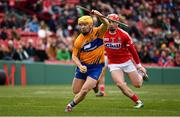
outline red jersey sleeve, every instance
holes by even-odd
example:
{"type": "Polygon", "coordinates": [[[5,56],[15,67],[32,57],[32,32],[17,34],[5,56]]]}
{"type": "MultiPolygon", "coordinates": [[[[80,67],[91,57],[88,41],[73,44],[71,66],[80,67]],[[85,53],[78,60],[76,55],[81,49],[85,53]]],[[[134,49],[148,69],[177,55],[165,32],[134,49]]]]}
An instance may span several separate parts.
{"type": "Polygon", "coordinates": [[[133,43],[132,39],[129,35],[128,33],[125,33],[126,42],[126,46],[130,52],[136,64],[140,64],[140,60],[136,50],[133,43]]]}

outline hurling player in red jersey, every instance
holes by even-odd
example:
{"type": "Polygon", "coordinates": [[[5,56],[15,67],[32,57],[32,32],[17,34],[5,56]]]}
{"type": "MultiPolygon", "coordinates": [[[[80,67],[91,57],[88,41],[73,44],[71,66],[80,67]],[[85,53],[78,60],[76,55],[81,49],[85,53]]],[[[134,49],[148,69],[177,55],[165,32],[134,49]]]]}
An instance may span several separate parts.
{"type": "MultiPolygon", "coordinates": [[[[137,95],[129,88],[125,82],[124,77],[124,73],[127,73],[130,79],[133,86],[137,88],[139,88],[142,86],[143,80],[148,80],[148,77],[146,73],[146,69],[141,65],[139,57],[135,48],[132,40],[128,33],[118,27],[118,24],[113,22],[110,22],[109,27],[105,35],[105,40],[104,38],[105,45],[105,49],[108,59],[108,66],[110,70],[112,78],[123,93],[125,95],[135,102],[135,104],[134,108],[140,108],[144,106],[143,102],[139,99],[137,95]]],[[[107,17],[113,20],[119,20],[119,16],[115,14],[111,14],[107,17]]]]}

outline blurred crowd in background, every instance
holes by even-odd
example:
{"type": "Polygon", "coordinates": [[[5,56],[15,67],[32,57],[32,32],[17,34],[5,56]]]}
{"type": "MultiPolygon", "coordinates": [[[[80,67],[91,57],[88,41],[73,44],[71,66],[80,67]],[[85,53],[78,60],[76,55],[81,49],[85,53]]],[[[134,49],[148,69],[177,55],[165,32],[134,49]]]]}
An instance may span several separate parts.
{"type": "MultiPolygon", "coordinates": [[[[80,5],[92,9],[96,9],[106,16],[111,13],[116,13],[119,15],[121,22],[127,23],[128,27],[119,26],[124,30],[128,32],[133,39],[142,63],[152,66],[164,66],[162,67],[180,66],[180,5],[177,0],[104,0],[1,0],[0,3],[0,60],[10,60],[27,61],[31,62],[36,61],[40,61],[44,62],[49,61],[55,61],[53,62],[62,61],[67,62],[71,61],[71,57],[73,41],[79,33],[78,30],[77,21],[78,17],[88,14],[84,11],[76,8],[76,5],[80,5]]],[[[96,17],[93,17],[95,25],[99,25],[100,23],[96,17]]]]}

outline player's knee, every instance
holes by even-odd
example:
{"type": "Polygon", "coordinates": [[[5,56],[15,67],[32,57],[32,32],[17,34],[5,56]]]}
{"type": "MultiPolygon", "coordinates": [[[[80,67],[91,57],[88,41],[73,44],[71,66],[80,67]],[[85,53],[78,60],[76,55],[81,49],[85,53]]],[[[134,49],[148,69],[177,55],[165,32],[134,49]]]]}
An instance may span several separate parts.
{"type": "Polygon", "coordinates": [[[81,92],[81,94],[85,96],[89,91],[88,89],[82,89],[81,92]]]}
{"type": "Polygon", "coordinates": [[[126,84],[127,83],[116,83],[116,86],[120,88],[121,89],[123,89],[126,84]]]}
{"type": "Polygon", "coordinates": [[[79,90],[73,90],[73,92],[75,95],[79,93],[79,90]]]}
{"type": "Polygon", "coordinates": [[[132,85],[136,88],[139,88],[143,85],[140,83],[135,83],[132,85]]]}
{"type": "Polygon", "coordinates": [[[128,91],[128,89],[126,83],[116,83],[116,84],[122,92],[122,93],[126,95],[126,94],[128,91]]]}
{"type": "Polygon", "coordinates": [[[99,85],[99,81],[97,84],[92,85],[93,88],[95,88],[99,85]]]}
{"type": "Polygon", "coordinates": [[[74,87],[72,88],[74,95],[75,93],[75,95],[79,93],[81,89],[77,88],[78,87],[74,87]]]}

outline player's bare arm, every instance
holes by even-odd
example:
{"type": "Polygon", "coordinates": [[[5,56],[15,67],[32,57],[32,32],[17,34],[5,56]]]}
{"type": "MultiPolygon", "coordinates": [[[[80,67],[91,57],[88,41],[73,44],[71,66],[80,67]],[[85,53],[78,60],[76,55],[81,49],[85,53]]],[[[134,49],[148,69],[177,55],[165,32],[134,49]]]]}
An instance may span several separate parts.
{"type": "Polygon", "coordinates": [[[142,71],[142,72],[146,73],[146,69],[141,65],[140,59],[134,45],[132,39],[129,35],[130,34],[124,33],[124,35],[127,41],[127,47],[131,54],[136,64],[137,69],[142,71]]]}
{"type": "Polygon", "coordinates": [[[72,59],[73,61],[78,67],[82,73],[86,73],[87,71],[87,67],[82,65],[78,57],[77,58],[78,53],[78,49],[76,48],[73,49],[72,59]]]}
{"type": "Polygon", "coordinates": [[[102,22],[101,27],[101,33],[103,33],[107,30],[109,23],[109,22],[106,18],[102,17],[102,15],[99,11],[95,10],[92,10],[91,13],[97,16],[101,21],[102,22]]]}

